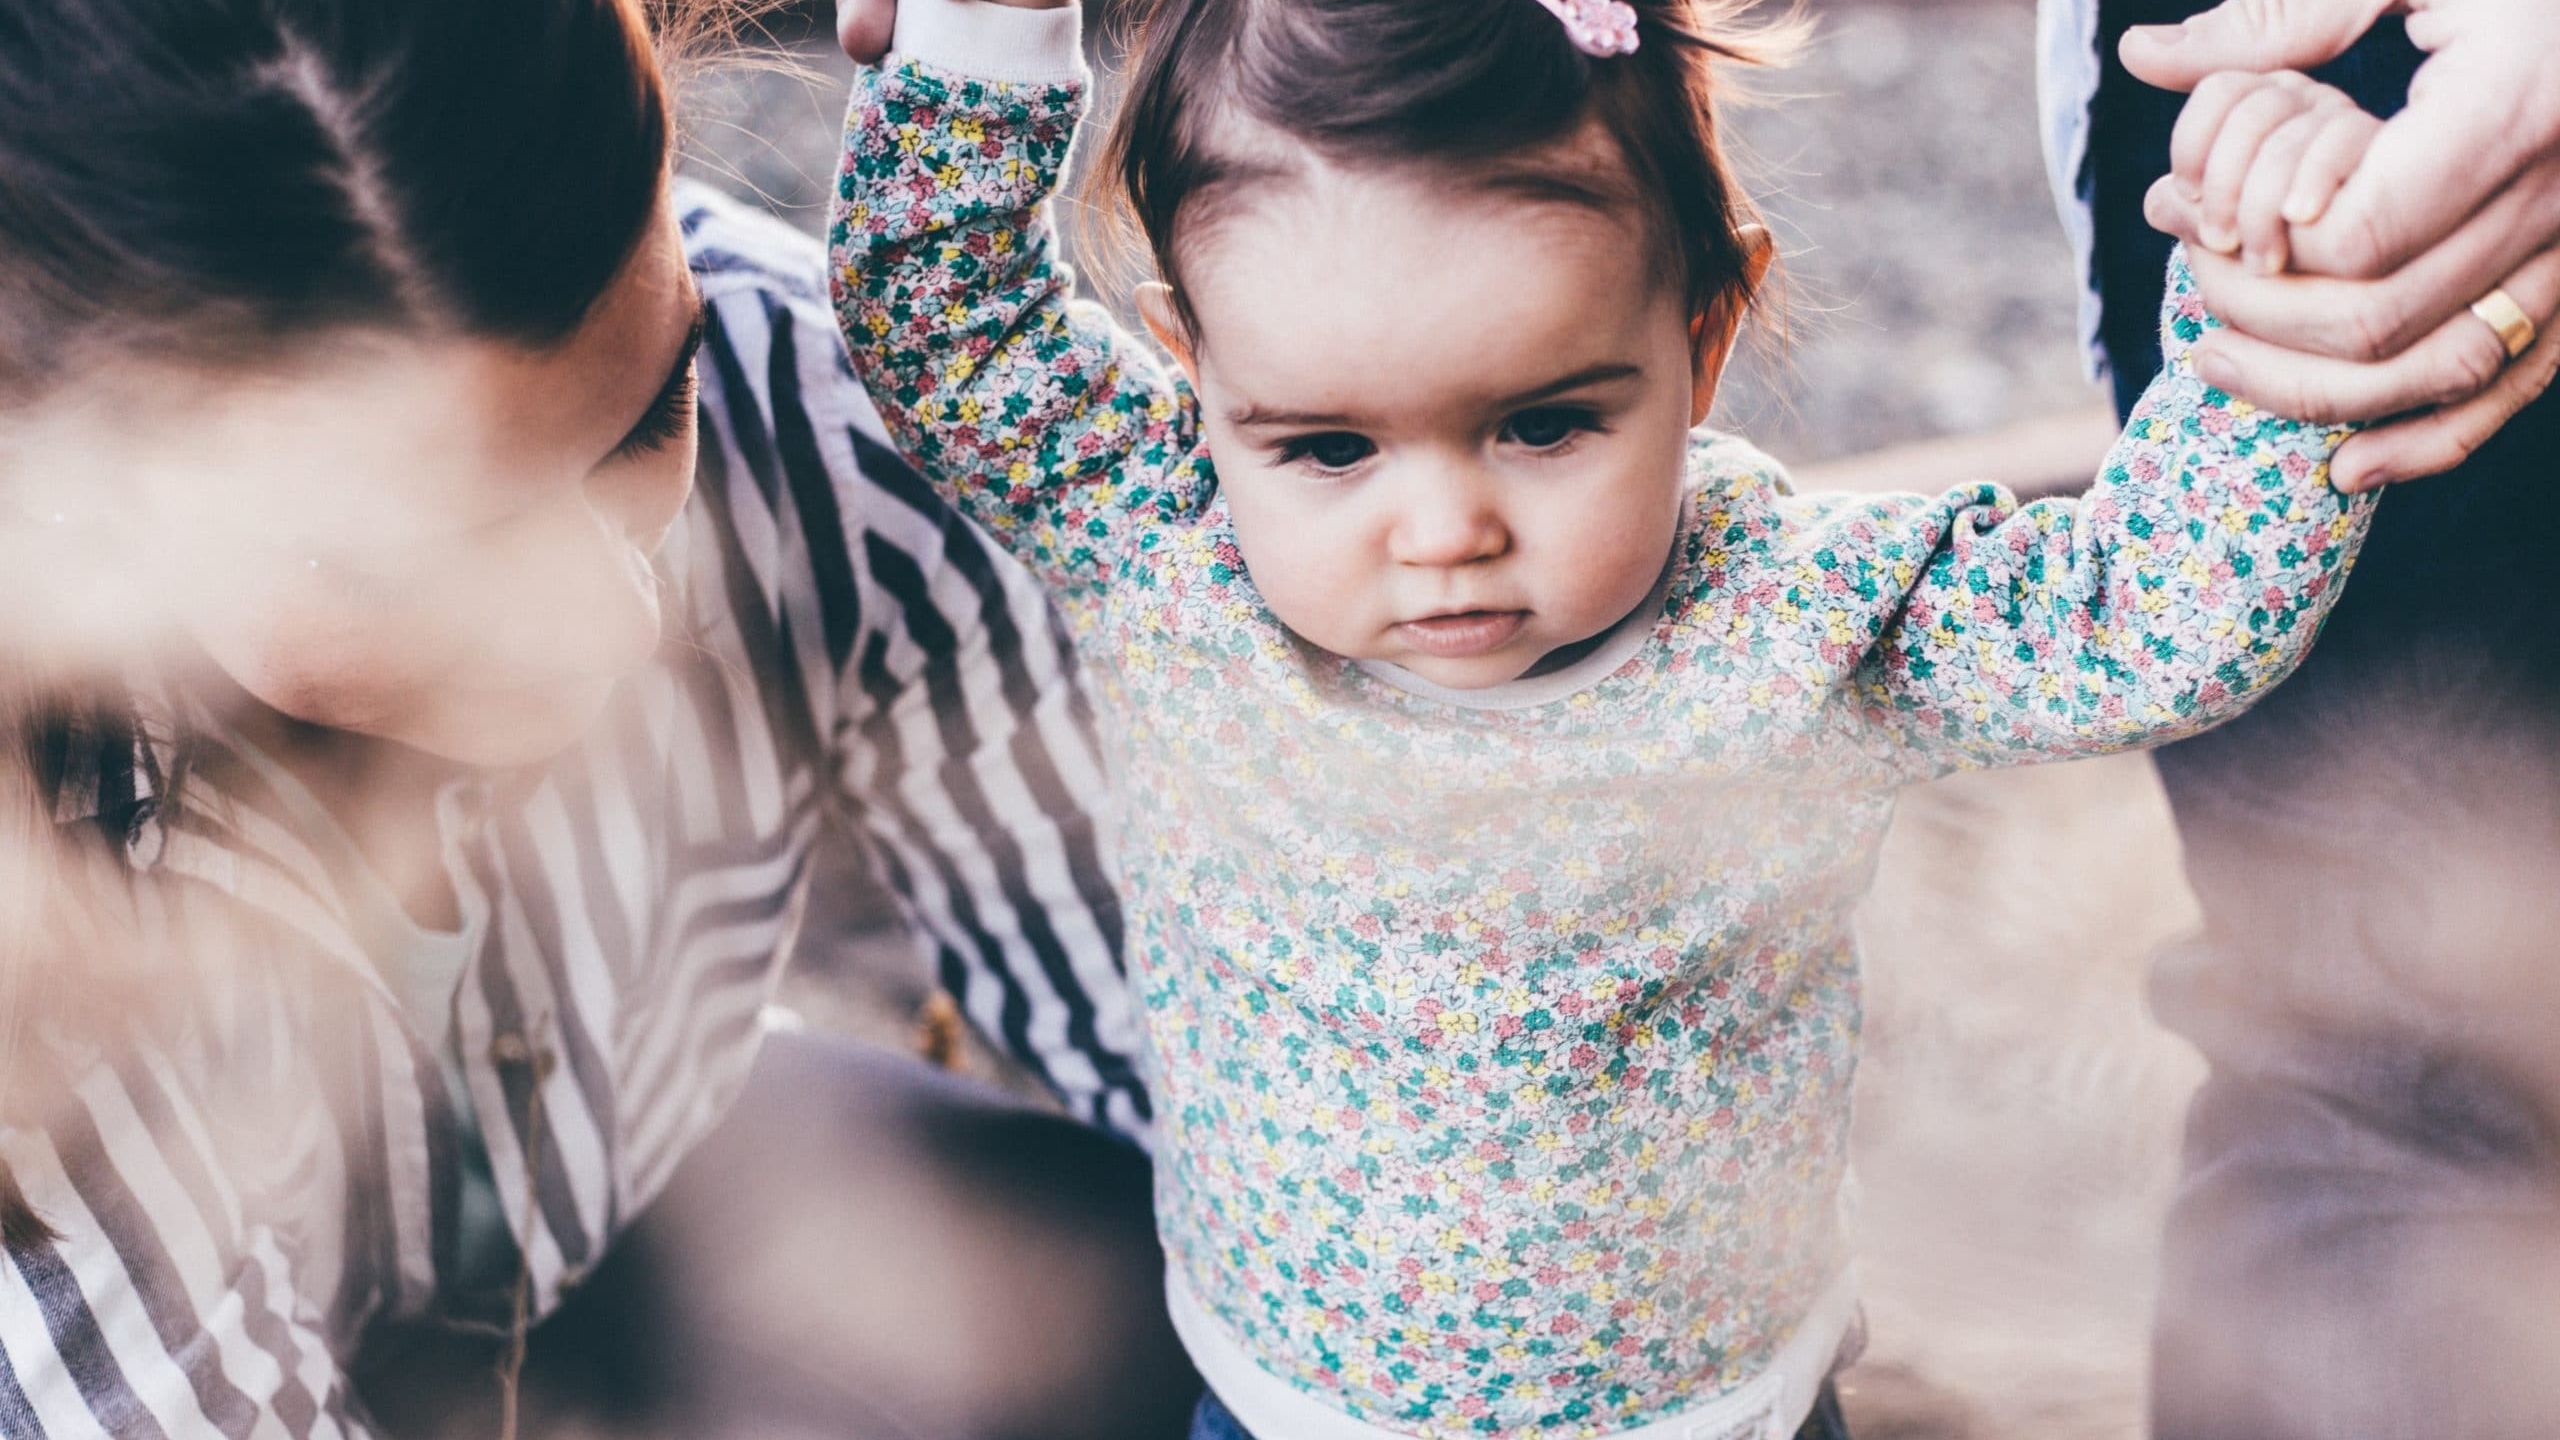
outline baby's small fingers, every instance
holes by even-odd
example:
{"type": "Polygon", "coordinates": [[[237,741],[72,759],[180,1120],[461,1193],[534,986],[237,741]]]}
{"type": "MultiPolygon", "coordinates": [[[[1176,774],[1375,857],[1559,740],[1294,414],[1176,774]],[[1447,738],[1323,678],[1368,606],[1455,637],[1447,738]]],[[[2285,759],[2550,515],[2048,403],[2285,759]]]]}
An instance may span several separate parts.
{"type": "Polygon", "coordinates": [[[2207,247],[2225,255],[2239,250],[2238,213],[2241,191],[2258,154],[2273,133],[2311,108],[2310,97],[2288,86],[2272,82],[2237,103],[2225,119],[2207,159],[2201,193],[2202,231],[2207,247]]]}
{"type": "Polygon", "coordinates": [[[2383,126],[2381,121],[2360,109],[2349,106],[2325,111],[2321,129],[2304,151],[2283,204],[2283,218],[2292,225],[2316,224],[2363,158],[2383,126]]]}
{"type": "Polygon", "coordinates": [[[2196,208],[2193,200],[2174,176],[2163,175],[2151,185],[2144,196],[2144,215],[2146,222],[2154,229],[2192,244],[2196,244],[2196,208]]]}
{"type": "Polygon", "coordinates": [[[2201,190],[2208,156],[2231,108],[2266,86],[2265,77],[2245,72],[2219,72],[2199,83],[2180,111],[2171,138],[2171,175],[2192,195],[2201,190]]]}
{"type": "Polygon", "coordinates": [[[2252,161],[2239,193],[2236,221],[2243,261],[2259,274],[2278,274],[2289,264],[2289,235],[2284,207],[2302,157],[2328,123],[2322,111],[2316,109],[2295,116],[2269,134],[2252,161]]]}

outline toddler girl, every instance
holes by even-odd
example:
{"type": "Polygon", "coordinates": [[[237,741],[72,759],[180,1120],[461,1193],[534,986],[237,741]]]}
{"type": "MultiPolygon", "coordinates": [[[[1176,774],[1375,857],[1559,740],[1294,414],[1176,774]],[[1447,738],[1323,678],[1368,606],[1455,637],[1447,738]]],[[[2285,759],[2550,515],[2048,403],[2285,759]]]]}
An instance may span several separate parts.
{"type": "Polygon", "coordinates": [[[2085,500],[2021,506],[1988,486],[1938,496],[1794,496],[1770,459],[1698,426],[1770,252],[1718,154],[1709,67],[1749,49],[1683,0],[1165,0],[1140,38],[1110,159],[1161,272],[1139,301],[1172,366],[1070,295],[1044,216],[1082,107],[1077,12],[1031,0],[900,0],[890,61],[858,80],[832,237],[841,323],[887,423],[930,478],[1032,565],[1062,600],[1104,695],[1119,773],[1130,955],[1148,1018],[1172,1313],[1219,1402],[1265,1440],[1385,1436],[1783,1437],[1808,1417],[1854,1323],[1838,1215],[1859,1000],[1851,927],[1899,786],[1947,771],[2153,745],[2229,717],[2296,662],[2337,590],[2368,511],[2326,484],[2332,433],[2267,416],[2200,385],[2183,357],[2206,321],[2181,275],[2162,327],[2171,362],[2085,500]]]}

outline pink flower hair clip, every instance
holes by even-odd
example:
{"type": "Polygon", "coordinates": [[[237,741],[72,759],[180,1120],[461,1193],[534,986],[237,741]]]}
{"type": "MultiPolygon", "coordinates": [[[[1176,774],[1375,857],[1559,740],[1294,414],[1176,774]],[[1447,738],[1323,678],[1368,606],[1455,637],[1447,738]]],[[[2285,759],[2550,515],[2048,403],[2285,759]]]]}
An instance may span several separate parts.
{"type": "Polygon", "coordinates": [[[1604,58],[1635,53],[1638,47],[1638,17],[1634,8],[1623,0],[1537,0],[1562,21],[1573,44],[1587,55],[1604,58]]]}

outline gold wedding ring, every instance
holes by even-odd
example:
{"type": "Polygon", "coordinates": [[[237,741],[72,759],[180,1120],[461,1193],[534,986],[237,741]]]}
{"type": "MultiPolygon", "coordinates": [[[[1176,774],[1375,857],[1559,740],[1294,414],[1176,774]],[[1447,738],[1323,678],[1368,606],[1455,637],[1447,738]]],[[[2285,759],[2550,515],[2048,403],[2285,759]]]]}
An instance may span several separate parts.
{"type": "Polygon", "coordinates": [[[2524,354],[2534,343],[2538,333],[2536,325],[2502,286],[2493,289],[2470,305],[2471,312],[2492,328],[2511,360],[2524,354]]]}

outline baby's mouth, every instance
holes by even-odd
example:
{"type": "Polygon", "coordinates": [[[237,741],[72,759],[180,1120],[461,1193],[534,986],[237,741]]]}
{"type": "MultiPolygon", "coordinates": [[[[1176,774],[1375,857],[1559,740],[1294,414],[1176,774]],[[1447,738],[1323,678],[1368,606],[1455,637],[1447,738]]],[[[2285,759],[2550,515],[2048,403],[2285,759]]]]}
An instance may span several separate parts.
{"type": "Polygon", "coordinates": [[[1529,612],[1522,610],[1489,610],[1481,609],[1441,614],[1404,622],[1395,627],[1399,635],[1417,651],[1438,658],[1468,658],[1498,650],[1515,638],[1526,624],[1529,612]]]}

